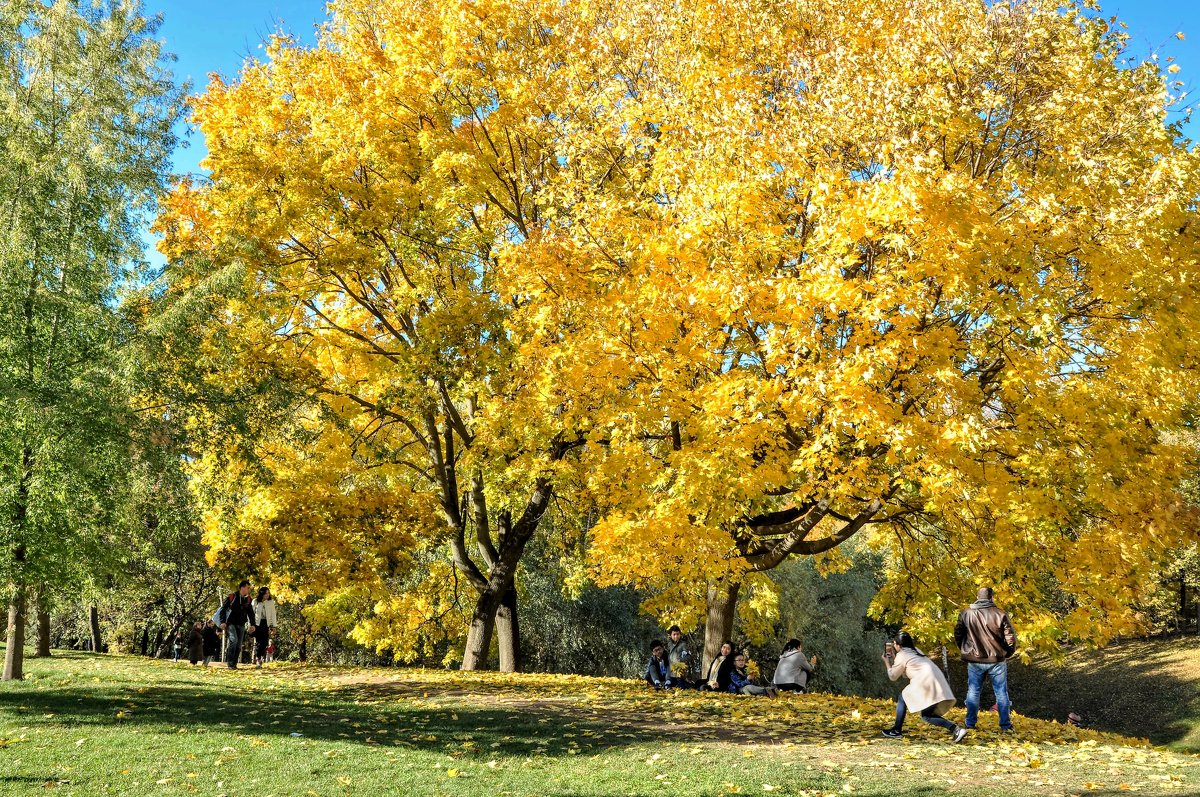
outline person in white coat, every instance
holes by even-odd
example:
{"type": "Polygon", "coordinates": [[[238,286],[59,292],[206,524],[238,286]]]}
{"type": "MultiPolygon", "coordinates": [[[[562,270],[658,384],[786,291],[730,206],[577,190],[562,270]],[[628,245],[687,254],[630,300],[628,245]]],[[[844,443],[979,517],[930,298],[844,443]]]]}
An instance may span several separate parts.
{"type": "Polygon", "coordinates": [[[773,685],[781,691],[805,692],[810,674],[813,673],[817,658],[815,654],[810,661],[803,652],[800,640],[792,638],[786,643],[779,659],[773,678],[773,685]]]}
{"type": "Polygon", "coordinates": [[[264,586],[259,589],[256,597],[252,604],[256,629],[254,636],[255,642],[255,662],[260,668],[267,658],[271,637],[275,634],[277,623],[276,605],[269,588],[264,586]]]}
{"type": "Polygon", "coordinates": [[[882,731],[884,736],[890,738],[901,738],[904,718],[909,711],[918,712],[925,722],[946,729],[951,735],[955,743],[961,742],[967,735],[968,730],[944,718],[945,712],[955,705],[956,700],[944,674],[928,657],[917,648],[911,636],[906,632],[901,632],[895,637],[894,647],[890,644],[883,656],[890,681],[896,681],[902,677],[908,677],[909,683],[902,691],[898,701],[894,727],[882,731]]]}

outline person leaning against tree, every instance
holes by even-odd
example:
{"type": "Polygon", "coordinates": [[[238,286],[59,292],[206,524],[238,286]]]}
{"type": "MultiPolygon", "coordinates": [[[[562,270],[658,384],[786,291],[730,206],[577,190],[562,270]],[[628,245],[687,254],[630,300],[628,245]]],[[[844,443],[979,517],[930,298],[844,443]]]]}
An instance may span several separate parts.
{"type": "Polygon", "coordinates": [[[244,579],[239,585],[238,589],[227,597],[220,610],[221,628],[225,633],[225,652],[227,667],[236,670],[245,638],[247,624],[251,635],[255,633],[253,609],[249,595],[250,582],[244,579]]]}
{"type": "Polygon", "coordinates": [[[993,590],[986,587],[979,589],[976,601],[960,613],[955,632],[955,638],[962,660],[968,664],[968,686],[966,698],[966,728],[973,728],[976,724],[983,681],[989,679],[996,697],[1000,729],[1006,732],[1012,730],[1011,705],[1007,688],[1007,661],[1015,652],[1017,642],[1015,632],[1007,614],[993,603],[993,590]]]}
{"type": "Polygon", "coordinates": [[[731,681],[731,674],[734,666],[733,645],[731,641],[725,640],[720,647],[720,653],[710,664],[703,684],[701,688],[707,691],[728,692],[731,681]]]}

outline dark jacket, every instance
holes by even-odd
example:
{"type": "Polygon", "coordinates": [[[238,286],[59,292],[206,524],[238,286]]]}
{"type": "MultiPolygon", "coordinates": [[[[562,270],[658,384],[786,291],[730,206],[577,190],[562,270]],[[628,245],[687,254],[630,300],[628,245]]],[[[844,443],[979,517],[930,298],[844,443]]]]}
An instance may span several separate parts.
{"type": "Polygon", "coordinates": [[[204,639],[203,638],[203,630],[193,627],[190,632],[188,638],[188,645],[189,659],[194,662],[203,656],[204,639]]]}
{"type": "Polygon", "coordinates": [[[219,633],[216,627],[210,627],[206,625],[203,631],[203,655],[206,657],[214,657],[218,655],[220,646],[219,633]]]}
{"type": "Polygon", "coordinates": [[[752,682],[746,669],[738,670],[735,665],[729,672],[729,684],[726,690],[732,693],[739,693],[742,687],[752,684],[752,682]]]}
{"type": "Polygon", "coordinates": [[[730,691],[731,675],[734,669],[735,656],[732,654],[715,659],[710,663],[708,675],[705,680],[707,684],[715,679],[716,683],[716,691],[726,692],[730,691]]]}
{"type": "Polygon", "coordinates": [[[220,619],[228,626],[239,627],[254,623],[254,614],[251,600],[249,596],[243,596],[238,592],[233,592],[225,600],[222,605],[220,619]]]}
{"type": "Polygon", "coordinates": [[[644,672],[644,677],[647,682],[657,688],[669,688],[674,684],[665,661],[652,655],[649,660],[644,672]]]}
{"type": "Polygon", "coordinates": [[[955,630],[955,639],[963,661],[971,663],[998,663],[1006,660],[1015,653],[1017,641],[1014,630],[1007,614],[996,606],[992,600],[979,600],[961,612],[955,630]]]}

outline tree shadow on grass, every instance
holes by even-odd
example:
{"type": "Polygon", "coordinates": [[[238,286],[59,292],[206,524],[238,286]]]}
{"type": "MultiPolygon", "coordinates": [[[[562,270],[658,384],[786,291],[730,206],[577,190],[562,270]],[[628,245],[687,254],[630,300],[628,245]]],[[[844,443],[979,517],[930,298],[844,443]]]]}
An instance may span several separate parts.
{"type": "Polygon", "coordinates": [[[353,742],[382,747],[399,747],[464,756],[543,756],[590,755],[635,744],[679,740],[681,735],[651,724],[616,726],[606,718],[588,719],[575,712],[548,705],[533,707],[457,704],[453,706],[427,706],[401,701],[355,702],[356,690],[342,689],[323,694],[256,693],[251,687],[221,691],[182,684],[175,686],[159,686],[143,694],[118,687],[71,687],[49,690],[0,692],[0,714],[20,722],[23,717],[39,724],[78,728],[120,727],[168,733],[200,729],[243,736],[292,736],[308,740],[353,742]]]}

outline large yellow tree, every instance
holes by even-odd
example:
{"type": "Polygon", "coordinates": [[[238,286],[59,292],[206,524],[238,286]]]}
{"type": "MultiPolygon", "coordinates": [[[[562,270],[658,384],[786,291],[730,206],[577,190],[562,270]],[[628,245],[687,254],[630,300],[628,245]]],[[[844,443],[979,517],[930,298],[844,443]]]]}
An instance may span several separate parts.
{"type": "Polygon", "coordinates": [[[1166,545],[1196,532],[1180,519],[1175,487],[1190,455],[1162,436],[1196,397],[1198,159],[1180,130],[1175,66],[1131,62],[1120,27],[1072,6],[934,0],[811,2],[700,2],[623,4],[586,69],[621,85],[611,103],[574,122],[567,159],[577,185],[560,185],[562,214],[541,239],[537,268],[506,260],[505,285],[529,301],[510,323],[530,338],[523,350],[540,364],[546,404],[589,432],[588,479],[608,512],[592,535],[592,569],[601,583],[630,582],[655,590],[654,610],[693,623],[707,611],[707,654],[731,631],[739,588],[791,556],[827,553],[859,533],[892,551],[894,565],[876,612],[945,640],[956,613],[981,584],[992,584],[1021,621],[1025,642],[1044,647],[1065,636],[1101,641],[1137,625],[1129,605],[1166,545]],[[609,54],[621,53],[627,64],[611,71],[609,54]]]}
{"type": "MultiPolygon", "coordinates": [[[[363,494],[384,513],[369,546],[442,546],[476,593],[463,666],[479,666],[499,614],[502,666],[516,667],[515,568],[553,493],[569,490],[603,511],[590,536],[593,577],[652,588],[658,613],[696,622],[707,612],[708,648],[730,633],[738,591],[790,556],[826,554],[858,534],[890,549],[896,565],[876,609],[940,636],[976,580],[997,585],[1035,645],[1067,635],[1101,640],[1134,624],[1127,601],[1160,552],[1191,531],[1177,522],[1173,491],[1188,456],[1162,436],[1194,395],[1197,159],[1168,117],[1175,90],[1157,64],[1128,64],[1120,31],[1078,10],[959,0],[744,2],[373,2],[342,0],[316,49],[279,39],[234,82],[215,81],[197,102],[196,121],[209,142],[211,182],[181,186],[161,224],[173,264],[167,298],[185,308],[220,275],[236,285],[193,329],[235,363],[234,381],[282,377],[303,411],[260,436],[254,486],[211,490],[210,541],[217,553],[257,551],[269,562],[288,563],[280,541],[308,539],[304,468],[331,469],[321,489],[363,494]],[[271,511],[244,511],[256,494],[271,511]]],[[[244,471],[225,446],[200,477],[215,485],[244,471]]],[[[360,549],[331,542],[307,548],[307,559],[352,560],[360,549]]]]}
{"type": "Polygon", "coordinates": [[[531,375],[516,367],[505,318],[517,300],[498,291],[493,276],[502,249],[519,247],[542,223],[541,189],[556,172],[554,98],[562,87],[545,78],[543,65],[563,59],[562,43],[546,36],[558,7],[517,9],[476,3],[347,2],[338,4],[315,49],[281,38],[270,43],[267,61],[248,63],[234,83],[215,79],[195,105],[195,122],[207,139],[209,181],[180,185],[159,223],[170,260],[163,317],[184,316],[174,336],[207,341],[212,367],[187,370],[185,382],[284,383],[295,409],[232,445],[207,404],[194,411],[200,449],[197,486],[208,507],[208,540],[214,559],[235,567],[249,560],[299,594],[357,591],[361,638],[411,653],[417,637],[388,630],[422,624],[389,621],[414,563],[379,552],[444,545],[460,575],[476,591],[462,666],[475,669],[486,659],[498,614],[501,668],[519,667],[515,579],[520,558],[549,503],[559,462],[584,441],[552,416],[528,417],[515,399],[531,375]],[[343,506],[360,498],[383,514],[375,521],[343,506]],[[323,474],[316,484],[298,476],[323,474]]]}

